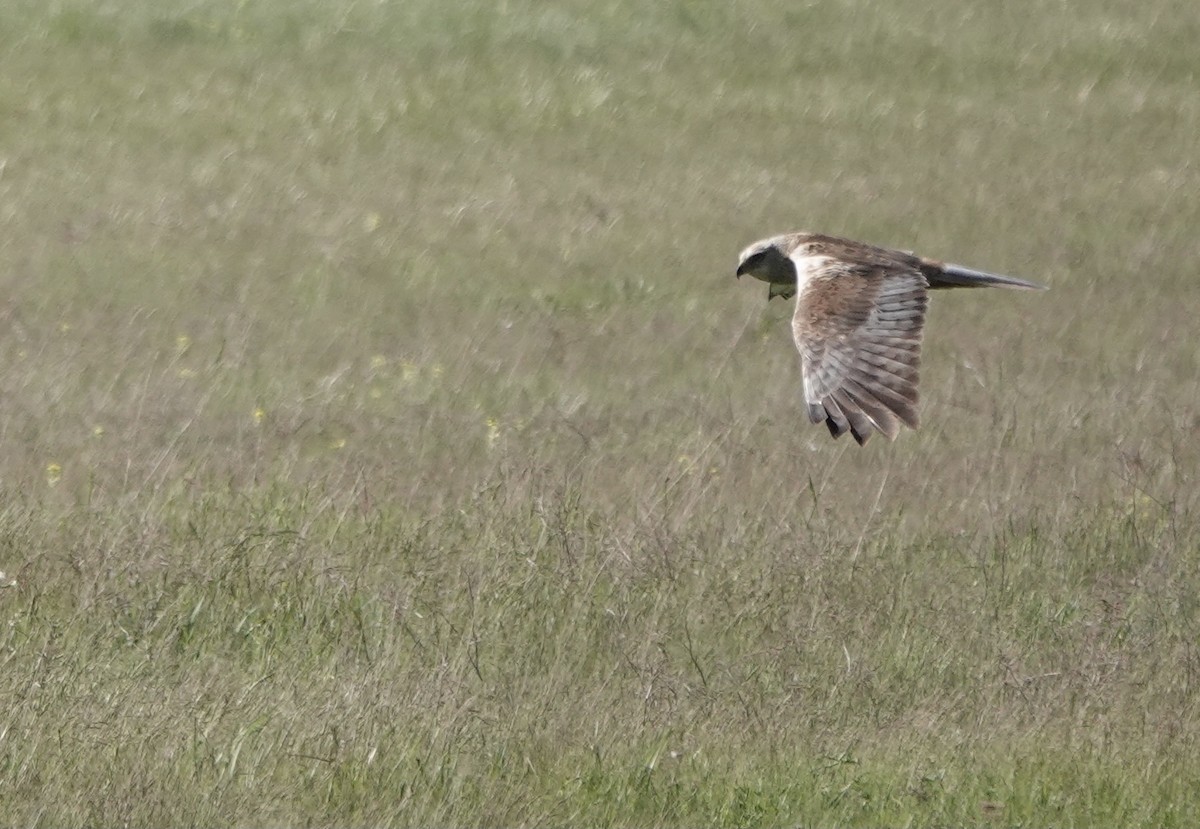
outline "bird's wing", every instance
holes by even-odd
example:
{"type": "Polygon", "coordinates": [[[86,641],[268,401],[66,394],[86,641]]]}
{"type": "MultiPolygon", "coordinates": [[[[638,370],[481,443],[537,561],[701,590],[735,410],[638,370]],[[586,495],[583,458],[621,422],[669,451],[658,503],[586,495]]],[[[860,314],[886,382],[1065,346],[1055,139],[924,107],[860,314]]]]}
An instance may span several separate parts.
{"type": "Polygon", "coordinates": [[[927,259],[920,259],[920,268],[928,281],[930,289],[936,289],[962,287],[996,287],[1026,290],[1049,290],[1046,286],[1026,280],[927,259]]]}
{"type": "Polygon", "coordinates": [[[809,276],[800,292],[793,320],[793,334],[802,359],[805,398],[810,418],[815,424],[824,420],[835,439],[849,430],[860,446],[877,430],[894,440],[902,423],[914,429],[918,427],[918,389],[920,351],[927,301],[927,280],[916,267],[900,267],[832,259],[809,276]]]}

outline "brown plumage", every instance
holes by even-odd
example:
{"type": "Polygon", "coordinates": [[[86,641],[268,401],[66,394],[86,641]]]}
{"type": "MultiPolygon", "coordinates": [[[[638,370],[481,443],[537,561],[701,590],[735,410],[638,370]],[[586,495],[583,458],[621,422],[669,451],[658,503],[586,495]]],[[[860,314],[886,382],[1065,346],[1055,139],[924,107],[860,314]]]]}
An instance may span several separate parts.
{"type": "Polygon", "coordinates": [[[748,246],[741,254],[736,276],[748,274],[769,283],[768,298],[799,296],[793,318],[793,335],[801,356],[805,398],[809,417],[815,424],[824,421],[835,439],[848,431],[861,446],[876,430],[894,440],[902,425],[918,429],[918,390],[920,353],[929,289],[993,286],[1032,290],[1045,289],[1035,283],[927,259],[909,253],[824,235],[799,232],[769,238],[748,246]]]}

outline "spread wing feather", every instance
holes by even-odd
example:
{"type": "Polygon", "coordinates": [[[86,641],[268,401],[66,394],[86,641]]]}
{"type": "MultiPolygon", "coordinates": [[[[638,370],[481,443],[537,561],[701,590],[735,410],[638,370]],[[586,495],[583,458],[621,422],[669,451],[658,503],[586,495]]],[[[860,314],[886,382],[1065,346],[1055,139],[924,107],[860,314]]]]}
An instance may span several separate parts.
{"type": "Polygon", "coordinates": [[[827,398],[823,407],[828,411],[831,405],[842,414],[842,420],[847,425],[843,426],[831,420],[826,422],[833,437],[838,437],[848,429],[861,446],[874,430],[869,418],[845,391],[839,390],[827,398]]]}
{"type": "Polygon", "coordinates": [[[926,310],[928,281],[916,267],[899,269],[874,263],[831,260],[809,275],[800,292],[793,321],[793,334],[802,358],[805,394],[809,417],[815,422],[824,421],[835,438],[849,431],[861,445],[877,430],[893,440],[903,425],[918,428],[918,391],[920,352],[926,310]]]}

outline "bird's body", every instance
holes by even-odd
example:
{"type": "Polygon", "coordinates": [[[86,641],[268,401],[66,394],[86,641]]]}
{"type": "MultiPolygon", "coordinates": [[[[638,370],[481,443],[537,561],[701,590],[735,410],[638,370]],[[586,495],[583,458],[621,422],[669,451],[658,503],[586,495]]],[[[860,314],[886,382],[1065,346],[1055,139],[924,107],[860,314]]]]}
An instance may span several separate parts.
{"type": "Polygon", "coordinates": [[[917,407],[920,351],[929,289],[993,286],[1031,290],[1044,289],[1035,283],[919,257],[913,254],[826,235],[798,232],[768,238],[748,246],[740,256],[737,276],[748,274],[769,283],[768,298],[798,296],[793,322],[793,336],[801,355],[805,398],[810,419],[815,423],[824,421],[835,438],[849,431],[861,446],[875,430],[894,440],[902,424],[915,429],[919,424],[917,407]]]}

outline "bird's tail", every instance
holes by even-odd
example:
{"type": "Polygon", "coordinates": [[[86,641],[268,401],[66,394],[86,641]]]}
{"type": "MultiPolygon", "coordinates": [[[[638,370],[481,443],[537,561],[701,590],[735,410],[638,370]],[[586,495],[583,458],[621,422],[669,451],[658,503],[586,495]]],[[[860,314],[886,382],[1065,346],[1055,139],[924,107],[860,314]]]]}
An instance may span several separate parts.
{"type": "Polygon", "coordinates": [[[927,262],[922,269],[932,289],[963,287],[997,287],[1026,290],[1048,290],[1048,287],[1037,283],[1002,275],[976,270],[953,264],[927,262]]]}

